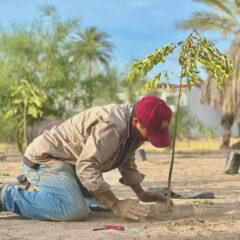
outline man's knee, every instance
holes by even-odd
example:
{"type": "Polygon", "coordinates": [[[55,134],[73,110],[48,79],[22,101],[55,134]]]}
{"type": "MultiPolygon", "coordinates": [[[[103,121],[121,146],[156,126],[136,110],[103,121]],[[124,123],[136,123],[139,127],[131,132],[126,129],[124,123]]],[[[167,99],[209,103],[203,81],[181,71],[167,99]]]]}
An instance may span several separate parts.
{"type": "Polygon", "coordinates": [[[85,220],[88,216],[88,209],[86,204],[79,204],[77,205],[73,205],[70,207],[68,209],[65,213],[60,221],[76,221],[85,220]]]}

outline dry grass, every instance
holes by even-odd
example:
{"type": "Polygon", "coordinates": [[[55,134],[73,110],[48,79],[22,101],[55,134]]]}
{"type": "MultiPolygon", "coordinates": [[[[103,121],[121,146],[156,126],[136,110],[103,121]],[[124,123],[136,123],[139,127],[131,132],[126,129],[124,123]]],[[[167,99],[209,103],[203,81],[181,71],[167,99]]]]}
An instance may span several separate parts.
{"type": "MultiPolygon", "coordinates": [[[[219,150],[222,140],[222,138],[206,138],[190,139],[184,138],[186,139],[181,139],[176,141],[176,151],[196,151],[219,150]]],[[[10,150],[15,149],[17,148],[15,144],[12,144],[0,143],[0,154],[2,153],[6,153],[10,150]]],[[[146,142],[143,146],[143,148],[147,151],[159,151],[161,152],[170,151],[172,150],[168,148],[160,149],[153,147],[150,143],[146,142]]],[[[231,140],[230,145],[231,145],[239,141],[240,141],[240,138],[232,137],[231,140]]]]}
{"type": "Polygon", "coordinates": [[[8,151],[13,149],[17,149],[17,146],[15,144],[1,143],[0,144],[0,154],[4,154],[8,152],[8,151]]]}
{"type": "MultiPolygon", "coordinates": [[[[176,151],[200,151],[215,150],[219,150],[222,142],[222,138],[199,138],[197,139],[181,139],[176,141],[176,151]]],[[[143,146],[143,148],[147,151],[161,151],[159,152],[166,151],[170,151],[172,150],[168,148],[162,149],[158,149],[154,147],[149,143],[145,143],[143,146]]],[[[230,146],[238,141],[240,141],[240,138],[231,138],[231,141],[230,146]]]]}

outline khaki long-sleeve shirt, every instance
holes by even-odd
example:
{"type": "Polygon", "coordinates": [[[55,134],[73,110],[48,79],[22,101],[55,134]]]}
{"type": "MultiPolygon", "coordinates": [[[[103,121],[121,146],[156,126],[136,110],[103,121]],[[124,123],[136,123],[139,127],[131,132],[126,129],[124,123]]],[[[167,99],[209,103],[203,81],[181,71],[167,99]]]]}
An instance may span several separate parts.
{"type": "Polygon", "coordinates": [[[91,108],[71,118],[58,126],[55,126],[51,129],[46,131],[29,145],[25,153],[26,157],[33,162],[42,164],[51,161],[66,161],[76,166],[76,173],[83,185],[90,191],[107,191],[110,187],[103,179],[102,173],[111,170],[117,166],[122,176],[120,182],[128,186],[139,183],[143,180],[144,175],[138,172],[135,162],[135,150],[142,144],[133,139],[125,152],[126,142],[130,135],[130,120],[131,110],[129,105],[125,104],[121,105],[112,104],[109,105],[91,108]]]}

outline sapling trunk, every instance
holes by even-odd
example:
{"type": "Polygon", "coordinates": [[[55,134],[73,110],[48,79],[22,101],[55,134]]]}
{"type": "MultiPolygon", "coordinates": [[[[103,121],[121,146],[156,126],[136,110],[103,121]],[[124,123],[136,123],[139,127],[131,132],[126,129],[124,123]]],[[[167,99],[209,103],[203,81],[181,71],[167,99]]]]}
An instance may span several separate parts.
{"type": "Polygon", "coordinates": [[[175,123],[173,139],[172,144],[172,155],[170,167],[169,171],[168,180],[168,184],[167,201],[167,207],[170,211],[171,207],[171,183],[173,167],[175,154],[175,150],[176,136],[177,132],[178,116],[180,101],[182,93],[182,78],[181,76],[179,86],[179,90],[177,104],[176,112],[175,117],[175,123]]]}

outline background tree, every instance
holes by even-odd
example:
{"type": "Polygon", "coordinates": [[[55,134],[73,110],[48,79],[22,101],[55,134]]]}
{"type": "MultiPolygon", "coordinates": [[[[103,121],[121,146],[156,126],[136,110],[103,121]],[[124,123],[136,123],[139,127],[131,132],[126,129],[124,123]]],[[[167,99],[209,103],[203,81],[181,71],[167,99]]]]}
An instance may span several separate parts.
{"type": "Polygon", "coordinates": [[[182,29],[188,29],[197,28],[204,31],[207,30],[216,30],[221,32],[223,39],[229,34],[233,35],[233,39],[228,53],[233,63],[234,69],[233,73],[230,77],[225,86],[221,91],[216,91],[212,79],[213,77],[210,73],[202,85],[201,90],[201,103],[207,103],[211,106],[219,109],[222,113],[221,123],[225,130],[221,147],[225,148],[230,146],[229,145],[231,133],[231,129],[234,119],[235,119],[240,127],[240,55],[240,23],[239,19],[240,15],[240,0],[198,0],[196,1],[202,3],[211,8],[211,10],[207,11],[195,12],[189,20],[184,21],[177,25],[182,29]]]}
{"type": "Polygon", "coordinates": [[[91,27],[87,28],[82,31],[78,32],[72,45],[73,49],[72,53],[75,58],[78,59],[83,62],[87,69],[87,73],[88,79],[92,77],[93,70],[95,67],[95,69],[100,65],[102,65],[108,69],[110,60],[111,60],[111,54],[113,50],[114,46],[109,40],[110,37],[106,32],[100,31],[95,27],[91,27]]]}
{"type": "Polygon", "coordinates": [[[117,72],[115,69],[108,69],[108,71],[104,73],[102,72],[97,73],[90,78],[86,77],[81,82],[81,88],[84,92],[84,93],[79,99],[84,109],[92,107],[94,105],[100,105],[107,104],[115,102],[115,103],[119,103],[121,102],[118,96],[118,92],[120,87],[121,82],[117,72]]]}
{"type": "Polygon", "coordinates": [[[121,84],[122,94],[124,94],[124,99],[125,97],[130,104],[135,104],[139,99],[139,97],[144,95],[144,87],[147,81],[141,78],[138,78],[134,80],[133,84],[130,84],[126,81],[122,81],[121,84]]]}
{"type": "Polygon", "coordinates": [[[50,116],[59,117],[69,116],[75,112],[91,106],[96,98],[114,101],[118,101],[116,92],[118,91],[118,74],[109,67],[110,63],[110,54],[113,48],[113,44],[108,39],[108,34],[95,28],[80,29],[80,23],[79,19],[72,19],[62,20],[54,6],[47,5],[43,5],[38,8],[39,15],[29,23],[23,24],[12,24],[7,28],[0,29],[0,110],[0,125],[5,127],[0,130],[0,141],[15,141],[14,132],[17,122],[8,120],[2,116],[11,108],[14,108],[10,99],[13,89],[17,89],[21,84],[21,78],[35,86],[46,95],[47,101],[41,108],[42,115],[27,122],[30,126],[42,118],[50,116]],[[97,71],[97,65],[105,66],[104,71],[97,71]]]}
{"type": "MultiPolygon", "coordinates": [[[[91,107],[95,98],[97,97],[96,93],[101,89],[101,91],[106,90],[102,84],[100,87],[99,84],[103,83],[104,78],[107,81],[103,84],[108,87],[109,81],[107,80],[107,76],[113,75],[110,72],[106,75],[100,74],[99,76],[100,68],[103,66],[108,73],[109,69],[109,65],[111,58],[111,54],[113,50],[114,46],[109,40],[110,36],[106,32],[100,31],[95,27],[90,27],[83,30],[84,31],[79,31],[75,37],[73,42],[70,47],[73,58],[81,62],[85,69],[85,74],[82,79],[82,83],[81,87],[84,92],[84,98],[81,98],[84,107],[87,108],[91,107]],[[96,91],[97,86],[101,88],[96,91]],[[100,82],[96,83],[98,79],[100,82]]],[[[115,77],[113,77],[114,82],[115,77]]]]}
{"type": "Polygon", "coordinates": [[[27,133],[27,129],[28,123],[34,120],[42,117],[43,113],[42,109],[46,102],[47,98],[43,90],[34,84],[22,79],[19,84],[20,85],[12,87],[12,92],[10,98],[10,103],[7,107],[7,110],[4,116],[6,120],[9,120],[15,123],[16,127],[14,130],[15,131],[18,148],[22,153],[28,144],[27,133]]]}
{"type": "Polygon", "coordinates": [[[72,35],[79,30],[79,20],[72,20],[62,21],[58,15],[55,8],[51,6],[41,6],[39,10],[40,16],[28,24],[12,24],[9,28],[0,30],[0,82],[1,86],[0,91],[0,107],[2,110],[0,113],[0,120],[8,131],[4,133],[8,135],[3,136],[1,131],[1,137],[14,141],[14,132],[10,131],[15,126],[7,127],[14,123],[3,118],[4,111],[11,105],[10,98],[12,91],[12,87],[16,88],[21,85],[20,81],[23,79],[30,83],[34,84],[40,88],[47,96],[47,103],[42,107],[43,116],[51,115],[60,116],[65,113],[64,101],[58,101],[59,98],[65,99],[67,94],[74,89],[75,84],[79,79],[80,73],[79,69],[81,65],[76,62],[70,62],[70,56],[67,51],[67,45],[70,40],[72,35]]]}

